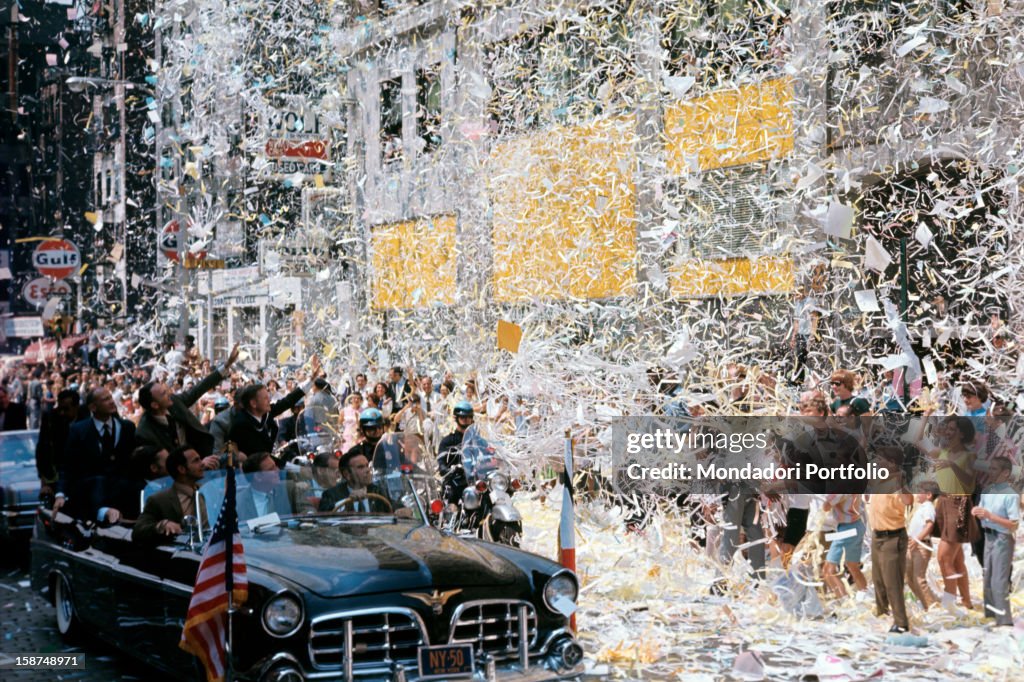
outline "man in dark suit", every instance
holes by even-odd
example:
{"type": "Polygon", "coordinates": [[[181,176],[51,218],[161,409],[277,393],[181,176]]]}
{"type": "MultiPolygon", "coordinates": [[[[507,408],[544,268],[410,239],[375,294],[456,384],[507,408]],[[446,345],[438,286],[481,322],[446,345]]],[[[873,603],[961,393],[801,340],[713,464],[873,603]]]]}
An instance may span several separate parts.
{"type": "Polygon", "coordinates": [[[195,502],[195,493],[204,471],[202,459],[195,449],[186,445],[178,448],[168,455],[166,465],[174,480],[173,486],[149,497],[146,501],[144,509],[132,531],[132,541],[143,543],[158,543],[168,538],[173,538],[182,532],[181,525],[185,516],[196,515],[195,502]]]}
{"type": "Polygon", "coordinates": [[[139,402],[145,412],[139,423],[136,438],[140,443],[152,445],[171,451],[184,444],[192,445],[204,459],[204,465],[209,469],[219,468],[219,459],[213,455],[214,437],[189,408],[224,379],[224,374],[237,359],[239,348],[236,344],[221,368],[215,370],[191,389],[178,394],[172,394],[169,387],[161,381],[150,382],[139,389],[139,402]]]}
{"type": "Polygon", "coordinates": [[[300,401],[291,407],[291,415],[278,420],[279,431],[276,442],[284,446],[279,453],[280,457],[285,461],[290,461],[301,454],[300,448],[297,439],[306,435],[305,419],[303,417],[304,401],[300,401]]]}
{"type": "Polygon", "coordinates": [[[409,380],[403,377],[401,368],[399,366],[391,367],[388,385],[393,395],[393,407],[396,412],[401,410],[409,396],[415,391],[414,380],[415,374],[413,368],[409,367],[409,380]]]}
{"type": "Polygon", "coordinates": [[[373,471],[367,458],[360,452],[351,450],[339,460],[339,466],[343,480],[333,487],[325,491],[319,503],[319,511],[332,511],[339,502],[349,500],[341,511],[350,511],[380,513],[392,513],[401,516],[411,515],[411,510],[403,509],[391,501],[385,490],[373,483],[373,471]],[[369,497],[367,495],[374,495],[380,498],[369,497]],[[379,498],[387,499],[386,504],[379,498]]]}
{"type": "Polygon", "coordinates": [[[63,467],[66,441],[72,424],[84,415],[80,415],[80,400],[78,392],[70,389],[64,389],[58,394],[56,405],[42,411],[39,434],[36,449],[36,464],[40,482],[40,497],[49,497],[54,494],[57,484],[59,471],[63,467]]]}
{"type": "Polygon", "coordinates": [[[276,512],[281,517],[313,511],[312,506],[296,487],[294,481],[282,481],[277,463],[269,452],[261,452],[249,456],[242,466],[242,472],[246,475],[244,484],[239,486],[237,496],[237,506],[239,521],[246,521],[276,512]]]}
{"type": "Polygon", "coordinates": [[[111,524],[120,521],[121,513],[117,505],[123,506],[124,497],[130,487],[130,463],[135,444],[135,425],[117,416],[117,406],[110,391],[104,387],[95,387],[88,393],[86,403],[90,416],[71,425],[65,446],[64,465],[60,472],[54,510],[59,511],[69,499],[73,501],[72,514],[80,518],[91,518],[111,524]]]}
{"type": "Polygon", "coordinates": [[[277,436],[279,428],[275,418],[289,409],[302,398],[320,372],[321,367],[318,357],[314,355],[311,361],[311,379],[301,387],[297,388],[283,398],[271,405],[269,392],[263,384],[252,384],[241,389],[238,398],[240,408],[233,417],[228,439],[234,442],[240,451],[247,456],[262,452],[272,452],[277,436]]]}
{"type": "Polygon", "coordinates": [[[25,405],[21,403],[11,402],[10,395],[6,386],[0,386],[0,431],[10,431],[23,430],[27,429],[27,418],[25,405]]]}

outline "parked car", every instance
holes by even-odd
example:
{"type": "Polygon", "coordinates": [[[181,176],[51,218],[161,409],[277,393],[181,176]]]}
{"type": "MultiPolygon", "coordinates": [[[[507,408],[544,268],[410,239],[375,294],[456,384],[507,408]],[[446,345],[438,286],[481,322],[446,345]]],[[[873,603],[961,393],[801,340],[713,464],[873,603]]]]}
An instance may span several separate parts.
{"type": "Polygon", "coordinates": [[[3,513],[0,519],[0,538],[5,540],[10,539],[26,538],[31,534],[37,509],[39,505],[40,483],[36,467],[35,453],[39,430],[16,431],[0,432],[0,486],[3,513]]]}
{"type": "MultiPolygon", "coordinates": [[[[307,679],[385,681],[429,679],[522,680],[531,681],[573,679],[582,674],[582,650],[569,627],[578,592],[577,576],[549,560],[508,546],[455,536],[432,527],[408,473],[386,472],[375,481],[372,512],[342,499],[332,512],[310,511],[301,483],[271,472],[238,476],[237,502],[249,584],[249,598],[234,618],[235,670],[240,679],[280,682],[307,679]],[[253,503],[255,490],[269,495],[277,512],[259,516],[253,503]]],[[[57,629],[66,636],[83,626],[172,675],[194,679],[194,660],[177,647],[202,551],[201,529],[155,546],[133,542],[129,525],[95,528],[42,510],[32,541],[32,586],[55,603],[57,629]]],[[[224,493],[224,477],[205,482],[196,493],[200,518],[216,519],[224,493]]]]}

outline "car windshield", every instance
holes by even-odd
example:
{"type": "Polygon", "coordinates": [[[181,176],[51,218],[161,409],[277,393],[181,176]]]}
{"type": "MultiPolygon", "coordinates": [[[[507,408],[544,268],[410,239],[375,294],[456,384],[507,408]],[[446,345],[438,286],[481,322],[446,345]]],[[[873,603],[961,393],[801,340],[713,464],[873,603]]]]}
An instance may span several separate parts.
{"type": "Polygon", "coordinates": [[[34,463],[37,432],[17,432],[0,434],[0,462],[6,465],[28,465],[34,463]]]}
{"type": "MultiPolygon", "coordinates": [[[[315,479],[300,471],[268,471],[236,475],[236,506],[240,528],[266,524],[275,525],[278,521],[296,523],[305,520],[326,523],[353,522],[393,522],[397,520],[423,524],[425,515],[423,506],[413,484],[415,478],[400,471],[375,471],[371,482],[362,489],[350,490],[344,478],[336,485],[326,489],[318,485],[315,479]]],[[[198,489],[203,525],[209,527],[215,522],[224,500],[226,477],[223,470],[205,473],[198,489]]],[[[172,484],[170,477],[149,482],[143,494],[143,500],[172,484]]]]}

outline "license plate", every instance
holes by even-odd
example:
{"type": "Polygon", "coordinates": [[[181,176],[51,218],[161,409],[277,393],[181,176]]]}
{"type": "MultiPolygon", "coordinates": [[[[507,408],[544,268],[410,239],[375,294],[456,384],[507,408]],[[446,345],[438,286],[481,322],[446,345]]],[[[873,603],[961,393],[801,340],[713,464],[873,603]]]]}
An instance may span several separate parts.
{"type": "Polygon", "coordinates": [[[419,667],[420,679],[437,679],[459,677],[472,677],[475,673],[475,667],[472,644],[459,645],[423,646],[418,649],[419,667]]]}

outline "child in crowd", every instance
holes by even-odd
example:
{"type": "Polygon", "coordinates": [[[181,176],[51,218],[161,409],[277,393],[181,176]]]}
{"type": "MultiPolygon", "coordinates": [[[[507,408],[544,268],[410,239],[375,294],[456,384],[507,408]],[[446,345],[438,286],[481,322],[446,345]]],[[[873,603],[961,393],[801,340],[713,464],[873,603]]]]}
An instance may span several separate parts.
{"type": "Polygon", "coordinates": [[[916,493],[915,498],[916,505],[908,529],[909,540],[907,553],[906,580],[914,594],[922,604],[925,610],[930,609],[932,605],[938,602],[938,598],[931,589],[926,576],[933,551],[931,539],[935,521],[935,510],[934,501],[939,491],[935,488],[926,492],[916,493]]]}

